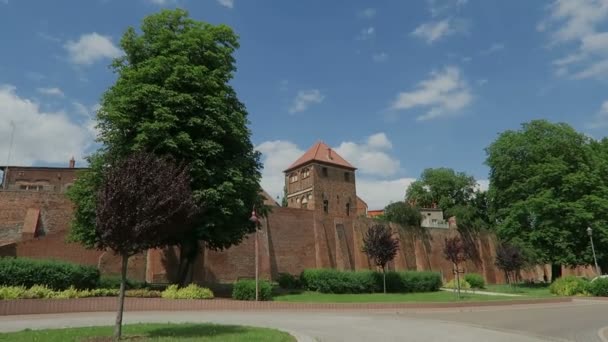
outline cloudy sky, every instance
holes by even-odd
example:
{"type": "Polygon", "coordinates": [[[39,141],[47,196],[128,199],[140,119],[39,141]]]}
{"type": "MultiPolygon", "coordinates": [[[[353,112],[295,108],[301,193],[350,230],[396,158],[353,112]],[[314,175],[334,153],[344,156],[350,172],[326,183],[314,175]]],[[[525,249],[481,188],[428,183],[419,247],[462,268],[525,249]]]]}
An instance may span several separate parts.
{"type": "Polygon", "coordinates": [[[358,168],[358,192],[374,209],[403,197],[405,188],[424,168],[445,166],[470,173],[478,179],[487,179],[484,148],[502,131],[516,128],[524,121],[541,118],[568,123],[597,139],[605,136],[608,129],[608,0],[505,1],[501,0],[338,1],[230,0],[38,0],[0,0],[0,165],[7,162],[12,121],[16,125],[11,164],[32,165],[65,165],[73,154],[79,162],[94,149],[94,113],[102,93],[116,78],[107,67],[111,60],[122,53],[117,43],[127,26],[138,26],[142,18],[165,7],[183,7],[196,19],[231,25],[241,37],[241,49],[237,52],[238,72],[232,84],[249,110],[254,143],[263,154],[265,165],[263,186],[275,196],[282,193],[282,170],[316,141],[322,139],[358,168]]]}

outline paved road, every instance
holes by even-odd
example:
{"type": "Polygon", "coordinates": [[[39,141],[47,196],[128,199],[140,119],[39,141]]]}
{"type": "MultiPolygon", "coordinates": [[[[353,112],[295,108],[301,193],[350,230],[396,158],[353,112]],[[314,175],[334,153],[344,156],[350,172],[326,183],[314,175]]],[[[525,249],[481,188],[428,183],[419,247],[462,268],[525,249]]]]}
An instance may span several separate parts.
{"type": "MultiPolygon", "coordinates": [[[[276,328],[288,331],[305,341],[315,340],[320,341],[443,341],[463,342],[476,341],[516,342],[565,341],[601,341],[597,332],[604,326],[608,326],[608,302],[578,302],[573,303],[536,306],[524,305],[513,307],[491,307],[470,309],[410,310],[395,312],[372,312],[360,313],[338,312],[329,313],[309,312],[230,312],[226,311],[214,312],[126,312],[125,323],[148,322],[210,322],[228,324],[238,324],[276,328]]],[[[112,325],[114,313],[79,313],[72,314],[10,316],[0,317],[0,332],[17,331],[27,328],[36,329],[99,325],[112,325]]]]}

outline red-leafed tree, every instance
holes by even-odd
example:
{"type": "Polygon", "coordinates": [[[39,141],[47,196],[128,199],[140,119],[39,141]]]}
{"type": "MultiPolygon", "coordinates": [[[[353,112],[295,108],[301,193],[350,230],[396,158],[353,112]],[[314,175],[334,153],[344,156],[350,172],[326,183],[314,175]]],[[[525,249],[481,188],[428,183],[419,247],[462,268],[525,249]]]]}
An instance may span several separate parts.
{"type": "Polygon", "coordinates": [[[378,266],[382,268],[383,276],[383,292],[386,293],[386,275],[385,271],[387,263],[394,259],[399,247],[399,242],[397,238],[395,238],[394,233],[387,227],[383,225],[374,225],[369,229],[364,237],[362,251],[368,255],[375,263],[378,266]]]}
{"type": "Polygon", "coordinates": [[[460,275],[461,271],[459,265],[469,259],[472,253],[472,246],[458,236],[453,236],[455,237],[445,238],[444,242],[444,246],[443,250],[444,256],[448,261],[452,262],[455,276],[457,283],[457,291],[459,299],[460,297],[460,275]]]}
{"type": "Polygon", "coordinates": [[[95,244],[98,249],[111,250],[121,257],[121,281],[118,310],[115,328],[115,338],[119,339],[121,335],[122,318],[124,302],[127,265],[130,257],[148,249],[162,247],[173,243],[184,232],[191,228],[191,220],[198,210],[193,199],[190,185],[191,181],[188,167],[176,164],[172,159],[159,157],[143,152],[137,152],[124,159],[105,166],[102,183],[97,195],[95,235],[95,244]]]}

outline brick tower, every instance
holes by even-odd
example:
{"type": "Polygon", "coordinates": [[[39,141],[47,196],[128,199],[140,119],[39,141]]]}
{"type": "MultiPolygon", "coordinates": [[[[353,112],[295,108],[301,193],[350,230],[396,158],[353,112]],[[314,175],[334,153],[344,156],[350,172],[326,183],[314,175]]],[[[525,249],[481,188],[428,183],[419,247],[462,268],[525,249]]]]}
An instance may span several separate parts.
{"type": "Polygon", "coordinates": [[[330,215],[339,217],[356,216],[357,202],[355,176],[355,168],[323,142],[318,142],[285,170],[285,183],[288,207],[313,210],[330,215]]]}

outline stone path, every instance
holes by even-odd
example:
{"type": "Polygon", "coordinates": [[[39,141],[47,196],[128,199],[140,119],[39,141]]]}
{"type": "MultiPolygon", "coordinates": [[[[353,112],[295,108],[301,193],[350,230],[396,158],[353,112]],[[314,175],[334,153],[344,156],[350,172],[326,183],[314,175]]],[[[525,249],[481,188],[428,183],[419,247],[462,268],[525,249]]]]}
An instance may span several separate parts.
{"type": "MultiPolygon", "coordinates": [[[[486,291],[470,290],[467,291],[461,290],[461,293],[468,293],[486,295],[496,296],[513,297],[522,297],[522,295],[516,294],[503,293],[486,291]]],[[[449,292],[454,292],[454,290],[452,289],[442,288],[439,290],[449,292]]]]}

